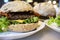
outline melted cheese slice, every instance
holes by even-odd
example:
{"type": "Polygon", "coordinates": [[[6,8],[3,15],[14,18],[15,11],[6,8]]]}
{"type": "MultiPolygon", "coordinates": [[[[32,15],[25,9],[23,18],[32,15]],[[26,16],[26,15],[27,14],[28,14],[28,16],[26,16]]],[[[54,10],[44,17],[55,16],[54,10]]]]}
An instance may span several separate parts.
{"type": "Polygon", "coordinates": [[[15,21],[23,23],[25,21],[23,20],[13,20],[15,21]]]}

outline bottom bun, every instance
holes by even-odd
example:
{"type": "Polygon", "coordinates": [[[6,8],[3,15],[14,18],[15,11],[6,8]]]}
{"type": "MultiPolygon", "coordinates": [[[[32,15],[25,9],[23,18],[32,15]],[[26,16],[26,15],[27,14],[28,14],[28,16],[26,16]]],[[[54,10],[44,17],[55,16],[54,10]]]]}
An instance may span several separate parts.
{"type": "Polygon", "coordinates": [[[13,24],[7,27],[9,27],[9,30],[16,32],[26,32],[31,31],[35,29],[38,29],[36,28],[40,26],[39,22],[35,23],[33,23],[27,24],[17,24],[13,25],[13,24]]]}

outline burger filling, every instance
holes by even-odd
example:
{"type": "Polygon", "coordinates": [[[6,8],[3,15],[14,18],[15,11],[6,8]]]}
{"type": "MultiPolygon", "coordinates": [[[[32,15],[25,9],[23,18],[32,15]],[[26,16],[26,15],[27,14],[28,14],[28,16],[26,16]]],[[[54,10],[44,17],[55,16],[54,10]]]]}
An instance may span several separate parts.
{"type": "Polygon", "coordinates": [[[0,13],[0,32],[8,31],[7,30],[8,26],[12,24],[15,24],[13,25],[18,24],[26,24],[29,23],[27,24],[34,23],[38,22],[39,18],[34,15],[33,12],[15,12],[3,13],[4,12],[0,13]]]}
{"type": "Polygon", "coordinates": [[[11,20],[15,20],[24,19],[30,18],[36,16],[32,13],[34,12],[27,11],[29,12],[9,12],[8,14],[9,16],[7,17],[11,20]]]}

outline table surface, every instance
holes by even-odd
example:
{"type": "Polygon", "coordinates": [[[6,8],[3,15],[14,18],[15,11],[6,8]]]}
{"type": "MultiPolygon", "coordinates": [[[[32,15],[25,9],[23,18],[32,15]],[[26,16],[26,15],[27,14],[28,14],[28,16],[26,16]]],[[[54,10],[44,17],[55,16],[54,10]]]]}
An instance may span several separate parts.
{"type": "MultiPolygon", "coordinates": [[[[47,27],[42,30],[28,37],[20,39],[10,39],[11,40],[60,40],[60,33],[57,32],[47,27]]],[[[4,40],[8,40],[8,39],[4,39],[4,40]]]]}

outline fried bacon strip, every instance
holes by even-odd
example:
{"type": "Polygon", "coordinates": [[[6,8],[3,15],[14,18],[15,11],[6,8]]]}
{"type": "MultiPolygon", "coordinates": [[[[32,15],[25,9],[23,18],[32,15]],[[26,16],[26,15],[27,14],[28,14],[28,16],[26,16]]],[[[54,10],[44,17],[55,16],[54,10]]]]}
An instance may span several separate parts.
{"type": "Polygon", "coordinates": [[[0,11],[0,16],[4,16],[8,17],[8,14],[4,12],[0,11]]]}

